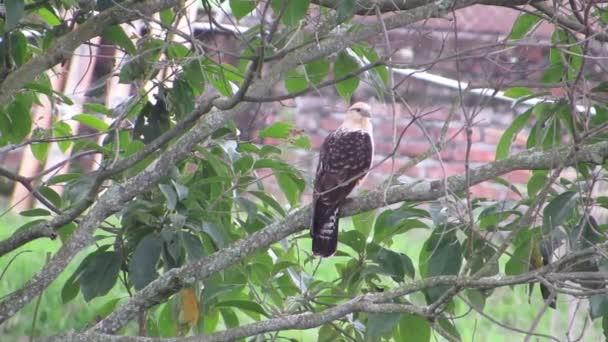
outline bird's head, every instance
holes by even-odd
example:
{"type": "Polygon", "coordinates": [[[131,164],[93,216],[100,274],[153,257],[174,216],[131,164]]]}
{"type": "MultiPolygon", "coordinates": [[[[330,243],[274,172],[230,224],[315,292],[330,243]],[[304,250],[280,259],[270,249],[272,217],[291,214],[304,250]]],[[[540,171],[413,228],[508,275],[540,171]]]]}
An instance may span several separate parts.
{"type": "Polygon", "coordinates": [[[359,115],[366,118],[371,118],[371,107],[369,104],[362,102],[358,102],[354,104],[348,109],[348,114],[359,115]]]}

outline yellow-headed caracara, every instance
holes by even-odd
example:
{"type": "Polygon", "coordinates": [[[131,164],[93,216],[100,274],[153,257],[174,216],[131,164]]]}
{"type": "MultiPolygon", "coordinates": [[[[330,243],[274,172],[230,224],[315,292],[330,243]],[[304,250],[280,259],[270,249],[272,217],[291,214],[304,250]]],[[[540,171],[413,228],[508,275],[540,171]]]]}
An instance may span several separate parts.
{"type": "Polygon", "coordinates": [[[314,255],[325,257],[333,255],[337,249],[338,231],[338,215],[340,207],[354,187],[362,182],[370,168],[373,156],[373,142],[371,118],[371,108],[367,103],[358,102],[351,106],[346,113],[344,121],[338,129],[328,135],[321,146],[319,159],[314,186],[313,201],[313,214],[311,227],[312,247],[314,255]]]}

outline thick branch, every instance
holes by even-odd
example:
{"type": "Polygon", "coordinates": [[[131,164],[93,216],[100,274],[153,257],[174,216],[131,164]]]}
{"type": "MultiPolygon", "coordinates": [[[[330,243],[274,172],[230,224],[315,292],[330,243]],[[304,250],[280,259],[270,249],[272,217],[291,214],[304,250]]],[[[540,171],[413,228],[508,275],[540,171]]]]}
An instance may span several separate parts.
{"type": "MultiPolygon", "coordinates": [[[[355,3],[355,7],[354,11],[357,15],[372,16],[376,14],[375,9],[376,8],[383,13],[390,12],[411,10],[422,6],[435,4],[438,1],[430,0],[357,0],[355,3]]],[[[538,0],[511,1],[503,0],[483,0],[477,2],[480,4],[500,6],[511,6],[524,5],[533,2],[538,2],[538,0]]],[[[341,2],[338,0],[313,0],[310,2],[320,6],[337,10],[341,2]]],[[[456,7],[460,1],[454,1],[456,7]]],[[[451,4],[447,0],[446,3],[451,4]]]]}
{"type": "MultiPolygon", "coordinates": [[[[533,283],[538,282],[538,278],[542,276],[551,281],[557,281],[604,280],[608,279],[608,272],[575,272],[551,273],[561,264],[557,262],[537,270],[514,276],[498,276],[475,279],[456,276],[438,276],[415,281],[384,293],[372,293],[358,296],[334,307],[318,312],[311,312],[289,315],[252,323],[212,334],[179,339],[182,342],[213,342],[232,341],[269,332],[296,329],[307,329],[314,328],[341,318],[351,313],[360,312],[410,313],[427,318],[429,313],[426,307],[419,307],[391,302],[395,298],[436,287],[457,285],[470,289],[493,289],[501,287],[533,283]]],[[[118,336],[92,332],[90,333],[68,333],[44,339],[45,342],[58,341],[102,341],[125,342],[129,341],[138,342],[163,342],[178,341],[174,339],[153,339],[144,337],[118,336]]],[[[570,261],[600,252],[599,247],[606,248],[606,243],[600,246],[576,253],[575,257],[568,258],[570,261]]]]}
{"type": "MultiPolygon", "coordinates": [[[[195,279],[203,280],[215,273],[241,261],[254,252],[267,247],[308,226],[311,218],[309,205],[296,211],[284,219],[276,222],[242,240],[235,242],[232,246],[222,249],[211,255],[192,263],[166,273],[139,292],[116,311],[95,326],[94,330],[105,333],[114,333],[123,326],[142,308],[146,308],[162,302],[185,284],[190,283],[195,279]]],[[[525,152],[504,160],[493,162],[470,171],[470,185],[475,185],[495,178],[506,173],[517,170],[549,169],[561,164],[571,166],[578,162],[586,162],[601,164],[608,155],[608,142],[581,147],[574,158],[566,160],[566,149],[543,152],[525,152]]],[[[456,193],[466,190],[465,175],[449,176],[446,181],[438,180],[392,186],[387,191],[381,190],[373,191],[353,199],[342,208],[341,215],[348,216],[403,201],[423,201],[439,199],[446,193],[456,193]]]]}

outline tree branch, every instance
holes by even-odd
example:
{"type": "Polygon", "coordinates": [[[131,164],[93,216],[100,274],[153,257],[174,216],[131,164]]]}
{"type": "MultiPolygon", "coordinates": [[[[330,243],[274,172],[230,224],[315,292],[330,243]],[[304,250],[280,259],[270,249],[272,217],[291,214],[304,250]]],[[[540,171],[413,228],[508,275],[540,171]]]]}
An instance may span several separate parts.
{"type": "MultiPolygon", "coordinates": [[[[294,212],[287,217],[270,225],[246,238],[237,241],[231,246],[218,251],[197,261],[167,272],[136,294],[127,302],[105,319],[98,323],[92,330],[112,334],[122,327],[142,308],[147,308],[162,302],[186,284],[191,283],[194,279],[203,280],[211,275],[243,260],[249,255],[258,250],[267,247],[308,226],[311,218],[310,207],[306,206],[294,212]]],[[[581,162],[601,164],[608,155],[608,141],[581,147],[576,156],[567,159],[567,148],[544,152],[524,152],[509,158],[484,165],[470,170],[470,186],[475,185],[515,170],[551,169],[557,165],[571,166],[581,162]]],[[[467,189],[464,175],[455,175],[447,178],[445,182],[441,180],[426,181],[413,184],[394,185],[386,190],[372,191],[366,194],[352,199],[340,210],[341,216],[349,216],[388,205],[404,201],[426,201],[441,198],[447,193],[456,193],[467,189]]]]}
{"type": "Polygon", "coordinates": [[[120,6],[114,6],[102,12],[83,23],[74,30],[57,39],[55,43],[41,54],[34,57],[24,64],[7,75],[7,76],[0,84],[0,104],[5,104],[11,96],[21,89],[26,84],[32,81],[46,70],[61,62],[70,56],[73,51],[84,42],[99,35],[108,27],[117,24],[123,23],[137,19],[137,11],[150,15],[159,11],[176,5],[180,1],[174,0],[149,0],[145,1],[135,0],[130,0],[120,6]],[[125,11],[123,6],[131,9],[134,11],[125,11]]]}

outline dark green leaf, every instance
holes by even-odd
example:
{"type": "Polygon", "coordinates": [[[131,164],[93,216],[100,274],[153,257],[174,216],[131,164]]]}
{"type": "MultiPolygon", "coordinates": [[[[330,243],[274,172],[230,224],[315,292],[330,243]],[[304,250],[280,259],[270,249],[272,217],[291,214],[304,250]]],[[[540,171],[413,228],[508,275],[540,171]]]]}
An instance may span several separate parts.
{"type": "Polygon", "coordinates": [[[382,273],[390,276],[397,282],[403,282],[405,275],[414,280],[415,274],[415,269],[411,260],[408,256],[402,253],[399,253],[379,246],[379,250],[373,256],[373,261],[377,263],[382,270],[382,273]]]}
{"type": "Polygon", "coordinates": [[[136,290],[140,290],[146,286],[152,281],[158,277],[157,266],[162,246],[162,238],[156,233],[152,233],[145,236],[138,244],[134,251],[128,266],[129,270],[129,277],[136,290]]]}
{"type": "Polygon", "coordinates": [[[247,15],[255,9],[256,5],[256,0],[230,0],[229,2],[233,15],[239,20],[247,15]]]}
{"type": "Polygon", "coordinates": [[[6,24],[5,30],[8,31],[16,27],[19,21],[23,17],[25,10],[25,4],[24,0],[6,0],[4,5],[6,12],[6,18],[5,16],[6,21],[5,26],[6,24]]]}
{"type": "Polygon", "coordinates": [[[306,14],[309,6],[310,0],[272,0],[271,5],[273,9],[276,14],[280,13],[284,6],[283,15],[281,19],[284,24],[288,26],[295,26],[299,24],[299,22],[306,14]]]}
{"type": "Polygon", "coordinates": [[[105,295],[112,289],[117,279],[121,264],[121,258],[115,251],[104,251],[102,252],[95,252],[93,257],[83,271],[79,279],[81,291],[85,300],[88,301],[96,297],[105,295]]]}
{"type": "Polygon", "coordinates": [[[28,50],[27,46],[28,42],[23,32],[19,31],[15,31],[8,35],[8,39],[10,46],[10,55],[17,66],[21,66],[27,61],[28,55],[28,50]]]}
{"type": "Polygon", "coordinates": [[[23,211],[19,213],[22,216],[29,217],[44,216],[48,216],[51,214],[48,210],[40,208],[33,208],[35,209],[31,209],[23,211]]]}
{"type": "Polygon", "coordinates": [[[31,127],[31,114],[30,112],[32,104],[32,99],[24,94],[17,94],[8,106],[6,110],[7,119],[10,125],[10,131],[5,132],[12,142],[21,142],[30,133],[31,127]]]}
{"type": "Polygon", "coordinates": [[[351,18],[356,12],[356,1],[354,0],[339,0],[336,12],[336,22],[339,24],[351,18]]]}
{"type": "Polygon", "coordinates": [[[461,341],[461,337],[458,331],[454,325],[447,319],[443,317],[439,318],[438,323],[445,332],[451,336],[454,340],[461,341]]]}
{"type": "Polygon", "coordinates": [[[380,336],[391,332],[396,328],[399,323],[402,314],[396,313],[368,313],[368,319],[366,327],[366,339],[371,341],[375,341],[380,340],[380,336]]]}
{"type": "Polygon", "coordinates": [[[227,328],[234,328],[239,326],[239,320],[237,314],[232,310],[228,308],[222,308],[221,310],[220,308],[220,313],[225,324],[227,328]]]}
{"type": "Polygon", "coordinates": [[[61,204],[62,202],[61,197],[56,191],[51,188],[47,186],[41,186],[38,190],[39,193],[56,207],[61,209],[61,204]]]}
{"type": "Polygon", "coordinates": [[[300,193],[304,190],[305,182],[294,174],[289,172],[282,172],[276,173],[275,171],[275,177],[282,191],[292,207],[297,207],[299,203],[300,193]]]}
{"type": "Polygon", "coordinates": [[[608,316],[608,295],[602,294],[597,294],[589,297],[590,311],[590,315],[593,320],[599,317],[603,317],[608,316]]]}
{"type": "Polygon", "coordinates": [[[427,320],[419,316],[411,314],[402,314],[399,323],[399,327],[400,337],[399,341],[404,342],[429,342],[431,335],[431,329],[429,324],[427,320]]]}
{"type": "Polygon", "coordinates": [[[571,191],[567,191],[554,198],[543,210],[543,231],[548,234],[557,227],[563,224],[566,219],[571,215],[573,210],[576,206],[579,197],[577,192],[571,191]]]}
{"type": "Polygon", "coordinates": [[[113,43],[122,48],[130,55],[136,55],[137,53],[135,46],[131,40],[128,36],[124,31],[120,25],[115,25],[105,28],[101,35],[107,42],[113,43]]]}
{"type": "Polygon", "coordinates": [[[260,304],[252,301],[240,300],[228,300],[226,301],[218,302],[215,307],[234,307],[238,308],[242,310],[253,312],[260,314],[268,318],[268,315],[260,304]]]}
{"type": "Polygon", "coordinates": [[[162,183],[158,185],[161,191],[165,198],[167,207],[168,209],[173,210],[176,208],[178,199],[177,194],[174,189],[170,184],[166,184],[162,183]]]}
{"type": "Polygon", "coordinates": [[[182,231],[180,234],[182,241],[183,245],[184,245],[188,255],[188,260],[191,261],[197,260],[204,256],[204,252],[202,244],[198,236],[187,232],[182,231]]]}
{"type": "MultiPolygon", "coordinates": [[[[345,52],[340,52],[334,63],[333,70],[334,79],[339,79],[353,73],[359,69],[360,67],[356,60],[345,52]]],[[[335,86],[338,92],[348,104],[352,95],[359,85],[359,79],[357,75],[336,83],[335,86]]]]}
{"type": "Polygon", "coordinates": [[[496,151],[496,160],[505,159],[509,154],[511,145],[513,141],[517,136],[517,135],[525,126],[529,120],[533,111],[530,109],[525,112],[513,120],[512,124],[507,128],[501,137],[497,146],[496,151]]]}
{"type": "Polygon", "coordinates": [[[524,13],[519,16],[516,20],[512,27],[510,34],[508,35],[508,39],[513,40],[517,40],[522,38],[532,31],[539,24],[540,20],[540,16],[528,13],[524,13]]]}
{"type": "MultiPolygon", "coordinates": [[[[419,265],[420,272],[423,277],[430,277],[444,275],[457,275],[462,265],[462,249],[460,243],[457,238],[453,227],[446,226],[445,228],[436,228],[432,235],[425,243],[419,257],[420,267],[419,265]]],[[[430,288],[426,291],[427,299],[427,303],[431,303],[437,300],[446,290],[446,286],[430,288]]]]}

